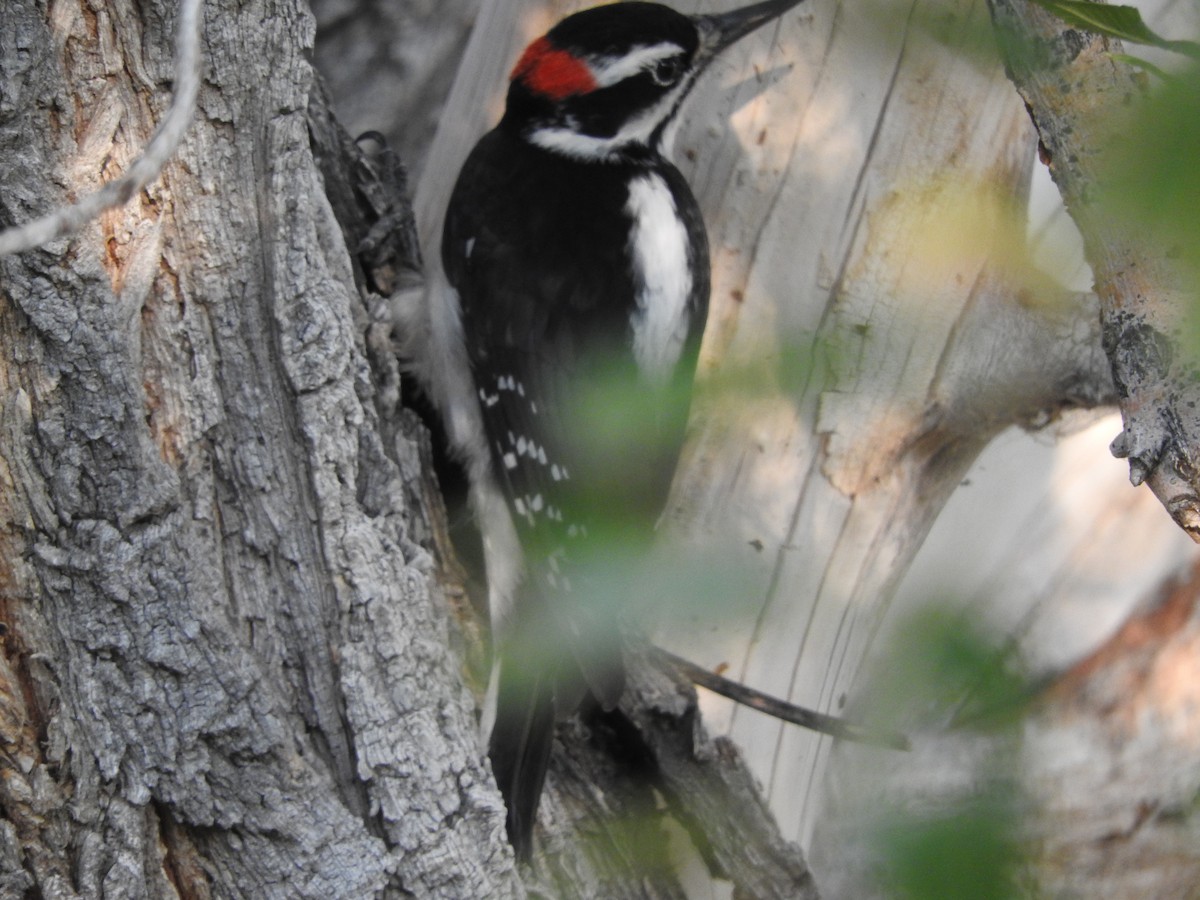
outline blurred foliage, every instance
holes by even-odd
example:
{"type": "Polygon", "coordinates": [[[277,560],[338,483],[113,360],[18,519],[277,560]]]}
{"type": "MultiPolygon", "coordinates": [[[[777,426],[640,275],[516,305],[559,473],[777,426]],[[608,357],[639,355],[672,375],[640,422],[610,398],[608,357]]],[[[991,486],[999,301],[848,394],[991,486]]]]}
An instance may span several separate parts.
{"type": "MultiPolygon", "coordinates": [[[[1034,690],[1007,652],[962,615],[931,607],[900,626],[865,694],[871,698],[867,719],[887,729],[918,729],[931,741],[959,739],[977,753],[969,777],[957,780],[951,774],[915,801],[911,796],[889,805],[885,792],[866,790],[874,799],[872,838],[878,863],[877,880],[884,896],[929,900],[988,900],[1028,895],[1022,879],[1029,862],[1023,829],[1024,805],[1017,769],[1022,725],[1034,690]]],[[[1160,248],[1178,269],[1185,296],[1200,298],[1200,104],[1200,44],[1162,37],[1145,25],[1136,9],[1072,0],[1032,0],[1077,28],[1181,54],[1179,66],[1167,70],[1119,53],[1113,58],[1151,71],[1145,93],[1113,113],[1113,144],[1104,150],[1111,166],[1103,176],[1103,190],[1095,195],[1109,221],[1160,248]]],[[[933,252],[924,255],[935,264],[939,250],[951,261],[979,252],[1020,275],[1025,266],[1019,211],[1011,215],[1004,198],[972,197],[968,188],[927,236],[933,252]],[[995,222],[993,243],[975,246],[987,233],[980,223],[995,222]]],[[[914,24],[951,48],[954,30],[928,16],[914,24]]],[[[1200,315],[1194,302],[1184,332],[1198,341],[1190,350],[1200,355],[1200,315]]],[[[982,42],[971,41],[965,53],[972,56],[982,42]]]]}
{"type": "MultiPolygon", "coordinates": [[[[1178,268],[1177,274],[1194,298],[1200,295],[1200,217],[1195,210],[1200,199],[1200,64],[1192,63],[1182,70],[1165,75],[1153,87],[1149,96],[1139,103],[1114,139],[1112,162],[1103,199],[1112,217],[1124,223],[1144,239],[1164,248],[1168,260],[1178,268]]],[[[1194,302],[1187,333],[1196,339],[1200,329],[1194,302]]],[[[1192,353],[1200,351],[1200,342],[1191,346],[1192,353]]]]}
{"type": "Polygon", "coordinates": [[[942,605],[933,605],[905,620],[889,641],[868,691],[872,719],[913,730],[917,745],[949,741],[959,748],[958,753],[942,747],[929,757],[953,761],[941,784],[916,802],[910,798],[873,805],[872,841],[879,866],[877,880],[888,896],[927,900],[994,900],[1021,895],[1017,886],[1027,862],[1021,827],[1023,810],[1017,775],[1020,729],[1031,692],[1029,683],[1002,648],[971,619],[942,605]]]}
{"type": "Polygon", "coordinates": [[[1154,46],[1200,58],[1200,45],[1190,41],[1166,39],[1158,35],[1146,25],[1137,9],[1129,6],[1092,2],[1088,0],[1031,0],[1068,24],[1087,31],[1128,42],[1154,46]]]}
{"type": "Polygon", "coordinates": [[[888,875],[887,881],[893,895],[914,900],[1001,900],[1019,895],[1017,883],[1024,856],[1019,840],[1020,812],[1012,792],[999,787],[992,787],[965,798],[955,807],[924,815],[888,813],[878,828],[877,840],[888,875]]]}
{"type": "Polygon", "coordinates": [[[1027,707],[1030,690],[1023,673],[1017,671],[992,638],[961,615],[936,604],[906,619],[885,651],[881,670],[887,673],[886,681],[872,687],[874,715],[891,718],[888,727],[910,724],[900,720],[910,715],[917,697],[926,710],[946,724],[981,731],[1004,729],[1019,723],[1027,707]]]}
{"type": "Polygon", "coordinates": [[[1113,53],[1113,59],[1143,68],[1156,76],[1145,95],[1127,109],[1113,131],[1109,170],[1104,174],[1102,199],[1112,220],[1125,223],[1131,231],[1166,249],[1166,255],[1180,267],[1179,274],[1194,295],[1200,295],[1200,219],[1194,211],[1200,196],[1200,64],[1200,42],[1162,37],[1147,26],[1136,8],[1078,0],[1031,0],[1074,27],[1111,38],[1177,53],[1187,64],[1171,72],[1129,54],[1113,53]]]}

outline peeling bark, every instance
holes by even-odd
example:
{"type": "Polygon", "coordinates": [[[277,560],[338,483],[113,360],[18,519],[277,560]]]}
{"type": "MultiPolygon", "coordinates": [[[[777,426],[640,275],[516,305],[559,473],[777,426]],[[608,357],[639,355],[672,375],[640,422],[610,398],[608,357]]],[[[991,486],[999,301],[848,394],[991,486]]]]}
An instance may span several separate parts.
{"type": "Polygon", "coordinates": [[[523,873],[531,893],[588,898],[684,898],[721,883],[736,896],[814,900],[818,892],[800,849],[783,838],[740,751],[726,738],[711,739],[701,721],[694,690],[689,683],[670,672],[642,641],[627,648],[628,683],[618,709],[608,715],[593,709],[561,726],[540,814],[539,844],[532,868],[523,873]]]}

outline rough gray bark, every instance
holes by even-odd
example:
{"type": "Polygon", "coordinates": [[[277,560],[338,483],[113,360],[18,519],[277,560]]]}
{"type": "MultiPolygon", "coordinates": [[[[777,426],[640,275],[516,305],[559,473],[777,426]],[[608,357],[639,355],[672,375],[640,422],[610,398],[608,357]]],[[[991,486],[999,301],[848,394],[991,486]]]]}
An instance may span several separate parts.
{"type": "MultiPolygon", "coordinates": [[[[520,891],[502,835],[502,812],[477,743],[472,704],[449,648],[449,621],[421,537],[421,512],[412,502],[417,445],[401,431],[385,443],[380,416],[395,416],[376,387],[396,375],[363,341],[372,316],[356,286],[352,261],[310,148],[311,18],[302,4],[206,4],[205,77],[198,120],[164,175],[128,207],[109,212],[78,235],[0,263],[0,419],[4,644],[3,779],[5,885],[49,896],[516,896],[520,891]]],[[[148,138],[169,97],[175,12],[172,3],[56,4],[5,2],[0,48],[0,214],[6,222],[29,220],[119,173],[148,138]]]]}
{"type": "MultiPolygon", "coordinates": [[[[849,387],[827,393],[829,430],[812,441],[807,420],[822,383],[819,362],[800,395],[750,407],[744,418],[713,407],[698,419],[704,448],[717,463],[694,468],[677,517],[684,530],[707,521],[720,544],[744,543],[771,567],[772,605],[763,604],[756,643],[741,667],[757,685],[832,707],[842,695],[899,575],[927,525],[979,446],[1009,421],[1043,425],[1064,405],[1102,403],[1116,398],[1099,348],[1096,298],[1029,308],[1027,291],[998,289],[990,273],[950,271],[955,283],[922,285],[915,306],[932,298],[948,307],[920,315],[912,331],[895,311],[894,260],[922,262],[900,242],[877,239],[925,229],[919,202],[904,208],[924,173],[996,183],[1020,197],[1032,147],[1022,111],[992,64],[981,83],[978,60],[931,58],[921,46],[923,6],[910,6],[881,28],[872,7],[823,3],[798,27],[774,36],[773,54],[754,51],[755,71],[731,61],[684,131],[680,159],[703,196],[713,233],[722,235],[713,359],[740,343],[743,356],[770,355],[795,336],[808,347],[811,329],[863,365],[868,377],[852,367],[849,387]],[[861,475],[898,475],[912,493],[910,503],[884,503],[899,492],[861,475]],[[928,390],[906,377],[931,358],[946,363],[928,390]],[[757,90],[799,77],[774,107],[749,98],[757,90]],[[992,116],[1014,124],[1015,147],[986,127],[992,116]],[[820,483],[822,473],[835,476],[841,495],[820,483]],[[903,389],[897,389],[897,358],[905,364],[903,389]],[[783,655],[803,647],[804,662],[783,655]]],[[[1054,524],[1064,479],[1023,470],[1013,475],[1012,491],[1042,492],[1042,503],[988,588],[1007,601],[999,616],[1020,634],[1026,614],[1064,602],[1094,604],[1096,576],[1110,582],[1108,566],[1160,571],[1179,558],[1134,493],[1072,483],[1071,515],[1054,524]],[[1027,579],[1009,576],[1016,570],[1039,577],[1032,599],[1027,579]]],[[[464,66],[461,90],[433,165],[443,170],[423,182],[430,219],[472,137],[493,118],[505,68],[540,26],[574,4],[519,5],[522,26],[511,30],[518,4],[493,3],[488,27],[464,66]]],[[[735,726],[784,813],[812,807],[822,767],[818,738],[765,733],[740,711],[735,726]]],[[[962,4],[937,23],[936,36],[950,45],[969,44],[980,7],[962,4]]],[[[925,777],[945,766],[945,755],[927,754],[915,761],[925,777]]],[[[737,661],[735,637],[710,662],[737,661]]],[[[1061,647],[1061,624],[1041,637],[1061,647]]],[[[549,807],[571,788],[551,786],[549,807]]],[[[932,221],[947,209],[934,198],[932,221]]],[[[1074,459],[1075,474],[1094,466],[1074,459]]],[[[747,381],[735,362],[734,383],[747,381]]],[[[1083,36],[1068,35],[1062,50],[1083,36]]],[[[861,779],[861,763],[847,777],[861,779]]]]}

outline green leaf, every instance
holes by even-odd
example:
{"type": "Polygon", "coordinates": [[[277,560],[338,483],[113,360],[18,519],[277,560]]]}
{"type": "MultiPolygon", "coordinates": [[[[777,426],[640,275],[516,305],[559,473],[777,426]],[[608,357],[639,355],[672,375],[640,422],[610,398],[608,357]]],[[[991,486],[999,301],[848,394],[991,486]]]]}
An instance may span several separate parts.
{"type": "Polygon", "coordinates": [[[1165,71],[1147,60],[1127,54],[1112,53],[1111,55],[1112,59],[1125,63],[1136,68],[1140,68],[1146,72],[1155,76],[1164,81],[1171,77],[1165,71]]]}
{"type": "Polygon", "coordinates": [[[1187,41],[1168,40],[1155,33],[1144,23],[1138,10],[1134,7],[1099,3],[1088,0],[1032,0],[1037,4],[1069,24],[1076,26],[1088,31],[1134,43],[1150,45],[1200,58],[1200,44],[1187,41]]]}
{"type": "Polygon", "coordinates": [[[1032,0],[1066,22],[1092,32],[1137,43],[1159,46],[1165,41],[1146,26],[1142,20],[1139,11],[1133,7],[1095,3],[1088,0],[1032,0]]]}
{"type": "Polygon", "coordinates": [[[912,900],[967,900],[1006,900],[1020,895],[1015,883],[1023,861],[1018,803],[1014,789],[1004,790],[1001,782],[939,810],[909,810],[901,817],[896,809],[882,819],[873,836],[883,862],[884,881],[898,895],[912,900]]]}

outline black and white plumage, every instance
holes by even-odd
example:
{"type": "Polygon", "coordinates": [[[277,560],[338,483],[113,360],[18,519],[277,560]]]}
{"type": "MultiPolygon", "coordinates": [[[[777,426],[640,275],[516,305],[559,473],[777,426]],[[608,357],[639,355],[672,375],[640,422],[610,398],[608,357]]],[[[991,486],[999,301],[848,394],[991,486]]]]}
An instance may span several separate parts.
{"type": "Polygon", "coordinates": [[[519,856],[528,856],[556,719],[573,713],[588,694],[607,709],[615,705],[624,686],[615,605],[592,574],[591,557],[604,554],[613,533],[625,544],[646,545],[667,497],[688,414],[688,398],[707,310],[710,277],[707,241],[699,207],[679,171],[660,154],[665,132],[700,72],[720,49],[799,2],[770,0],[725,15],[689,17],[652,3],[620,3],[575,13],[528,47],[514,69],[504,117],[474,148],[461,172],[446,212],[441,254],[445,280],[431,302],[431,381],[451,436],[470,463],[475,504],[483,524],[498,667],[494,672],[495,714],[489,745],[493,769],[508,806],[508,833],[519,856]]]}

